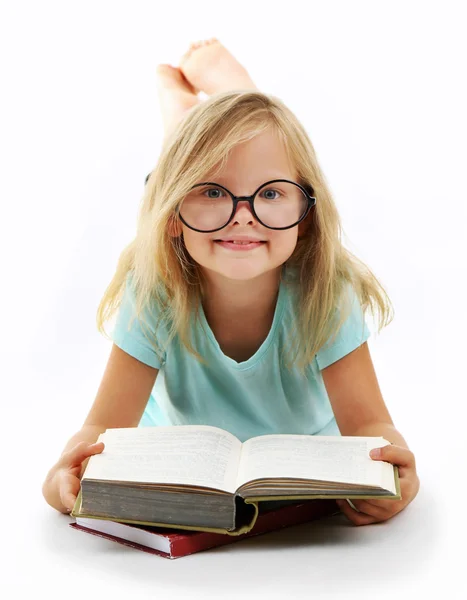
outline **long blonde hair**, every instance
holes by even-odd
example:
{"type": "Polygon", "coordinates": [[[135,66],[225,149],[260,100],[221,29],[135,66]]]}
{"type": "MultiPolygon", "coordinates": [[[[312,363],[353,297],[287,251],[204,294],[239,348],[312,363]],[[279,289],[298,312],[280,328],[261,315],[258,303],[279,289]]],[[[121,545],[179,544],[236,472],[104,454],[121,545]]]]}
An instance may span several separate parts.
{"type": "Polygon", "coordinates": [[[333,199],[317,160],[313,146],[305,130],[297,118],[278,97],[256,91],[239,90],[217,94],[193,107],[165,142],[155,168],[149,176],[140,205],[136,236],[121,252],[115,273],[100,302],[97,313],[97,328],[107,338],[104,324],[119,309],[129,274],[134,285],[136,314],[157,354],[161,356],[176,334],[189,352],[206,365],[205,359],[195,350],[190,338],[190,318],[203,298],[203,278],[199,267],[186,250],[182,236],[174,237],[168,233],[176,218],[177,209],[192,186],[202,181],[206,174],[223,167],[232,148],[271,127],[279,134],[298,177],[297,183],[312,188],[316,203],[307,219],[309,223],[305,235],[300,238],[292,255],[287,262],[287,270],[296,274],[297,306],[296,332],[291,334],[295,355],[290,347],[284,351],[284,361],[289,369],[294,365],[303,373],[321,347],[333,341],[351,308],[346,289],[353,288],[364,314],[369,307],[372,313],[379,312],[379,331],[391,322],[393,315],[392,305],[384,289],[367,266],[341,244],[342,224],[333,199]],[[155,305],[167,327],[168,337],[164,346],[149,328],[143,312],[155,305]]]}

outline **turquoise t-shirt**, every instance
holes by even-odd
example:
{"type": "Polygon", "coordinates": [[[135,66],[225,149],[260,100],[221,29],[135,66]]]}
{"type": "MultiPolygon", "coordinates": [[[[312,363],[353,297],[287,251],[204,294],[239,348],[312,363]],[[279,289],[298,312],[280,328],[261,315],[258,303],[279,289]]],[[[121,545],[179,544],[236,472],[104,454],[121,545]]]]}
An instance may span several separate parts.
{"type": "MultiPolygon", "coordinates": [[[[343,357],[364,343],[370,334],[360,305],[352,289],[353,311],[341,327],[332,345],[328,343],[320,350],[307,368],[305,377],[294,367],[290,373],[280,359],[281,348],[286,341],[295,318],[290,288],[281,281],[272,326],[266,339],[254,355],[240,364],[223,353],[205,317],[204,310],[200,308],[201,322],[207,333],[192,319],[195,347],[208,362],[208,366],[203,365],[182,346],[177,335],[173,339],[161,361],[144,334],[136,316],[128,329],[130,318],[136,314],[134,293],[128,281],[112,335],[113,342],[127,353],[144,363],[160,370],[139,426],[199,424],[216,426],[229,431],[243,442],[251,437],[266,434],[291,434],[340,435],[321,373],[322,369],[343,357]]],[[[155,335],[155,315],[152,321],[151,334],[155,335]]],[[[164,336],[163,326],[159,325],[158,336],[164,336]]]]}

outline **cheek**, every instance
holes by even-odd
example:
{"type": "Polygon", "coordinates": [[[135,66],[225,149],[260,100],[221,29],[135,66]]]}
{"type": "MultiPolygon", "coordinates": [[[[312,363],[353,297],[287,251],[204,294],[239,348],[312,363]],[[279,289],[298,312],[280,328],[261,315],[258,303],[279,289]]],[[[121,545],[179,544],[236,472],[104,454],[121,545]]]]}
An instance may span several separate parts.
{"type": "Polygon", "coordinates": [[[209,252],[211,242],[209,238],[204,236],[193,231],[188,228],[184,228],[183,234],[183,238],[185,246],[189,254],[196,260],[196,257],[206,255],[206,252],[209,252]]]}
{"type": "Polygon", "coordinates": [[[279,234],[270,237],[270,245],[271,251],[289,256],[292,254],[296,246],[298,239],[297,231],[292,231],[276,232],[279,234]]]}

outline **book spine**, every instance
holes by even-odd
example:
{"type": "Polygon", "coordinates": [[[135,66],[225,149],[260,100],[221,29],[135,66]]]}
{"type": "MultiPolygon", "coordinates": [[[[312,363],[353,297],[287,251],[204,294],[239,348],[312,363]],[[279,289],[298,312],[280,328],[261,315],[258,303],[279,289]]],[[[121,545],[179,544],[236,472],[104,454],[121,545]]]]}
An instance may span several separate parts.
{"type": "Polygon", "coordinates": [[[114,541],[120,544],[149,553],[154,554],[166,558],[173,558],[170,554],[127,540],[126,539],[114,536],[108,533],[105,533],[82,526],[76,523],[70,523],[69,525],[74,529],[88,533],[107,540],[114,541]]]}

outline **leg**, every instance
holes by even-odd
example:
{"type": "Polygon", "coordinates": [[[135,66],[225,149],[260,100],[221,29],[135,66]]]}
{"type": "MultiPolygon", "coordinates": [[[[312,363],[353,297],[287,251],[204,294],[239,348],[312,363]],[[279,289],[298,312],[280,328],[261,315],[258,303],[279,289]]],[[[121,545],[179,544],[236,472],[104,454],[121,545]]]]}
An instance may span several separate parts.
{"type": "Polygon", "coordinates": [[[183,74],[179,69],[166,64],[160,64],[157,68],[157,87],[164,128],[164,139],[168,136],[183,117],[185,113],[200,101],[192,86],[186,79],[183,74]]]}

